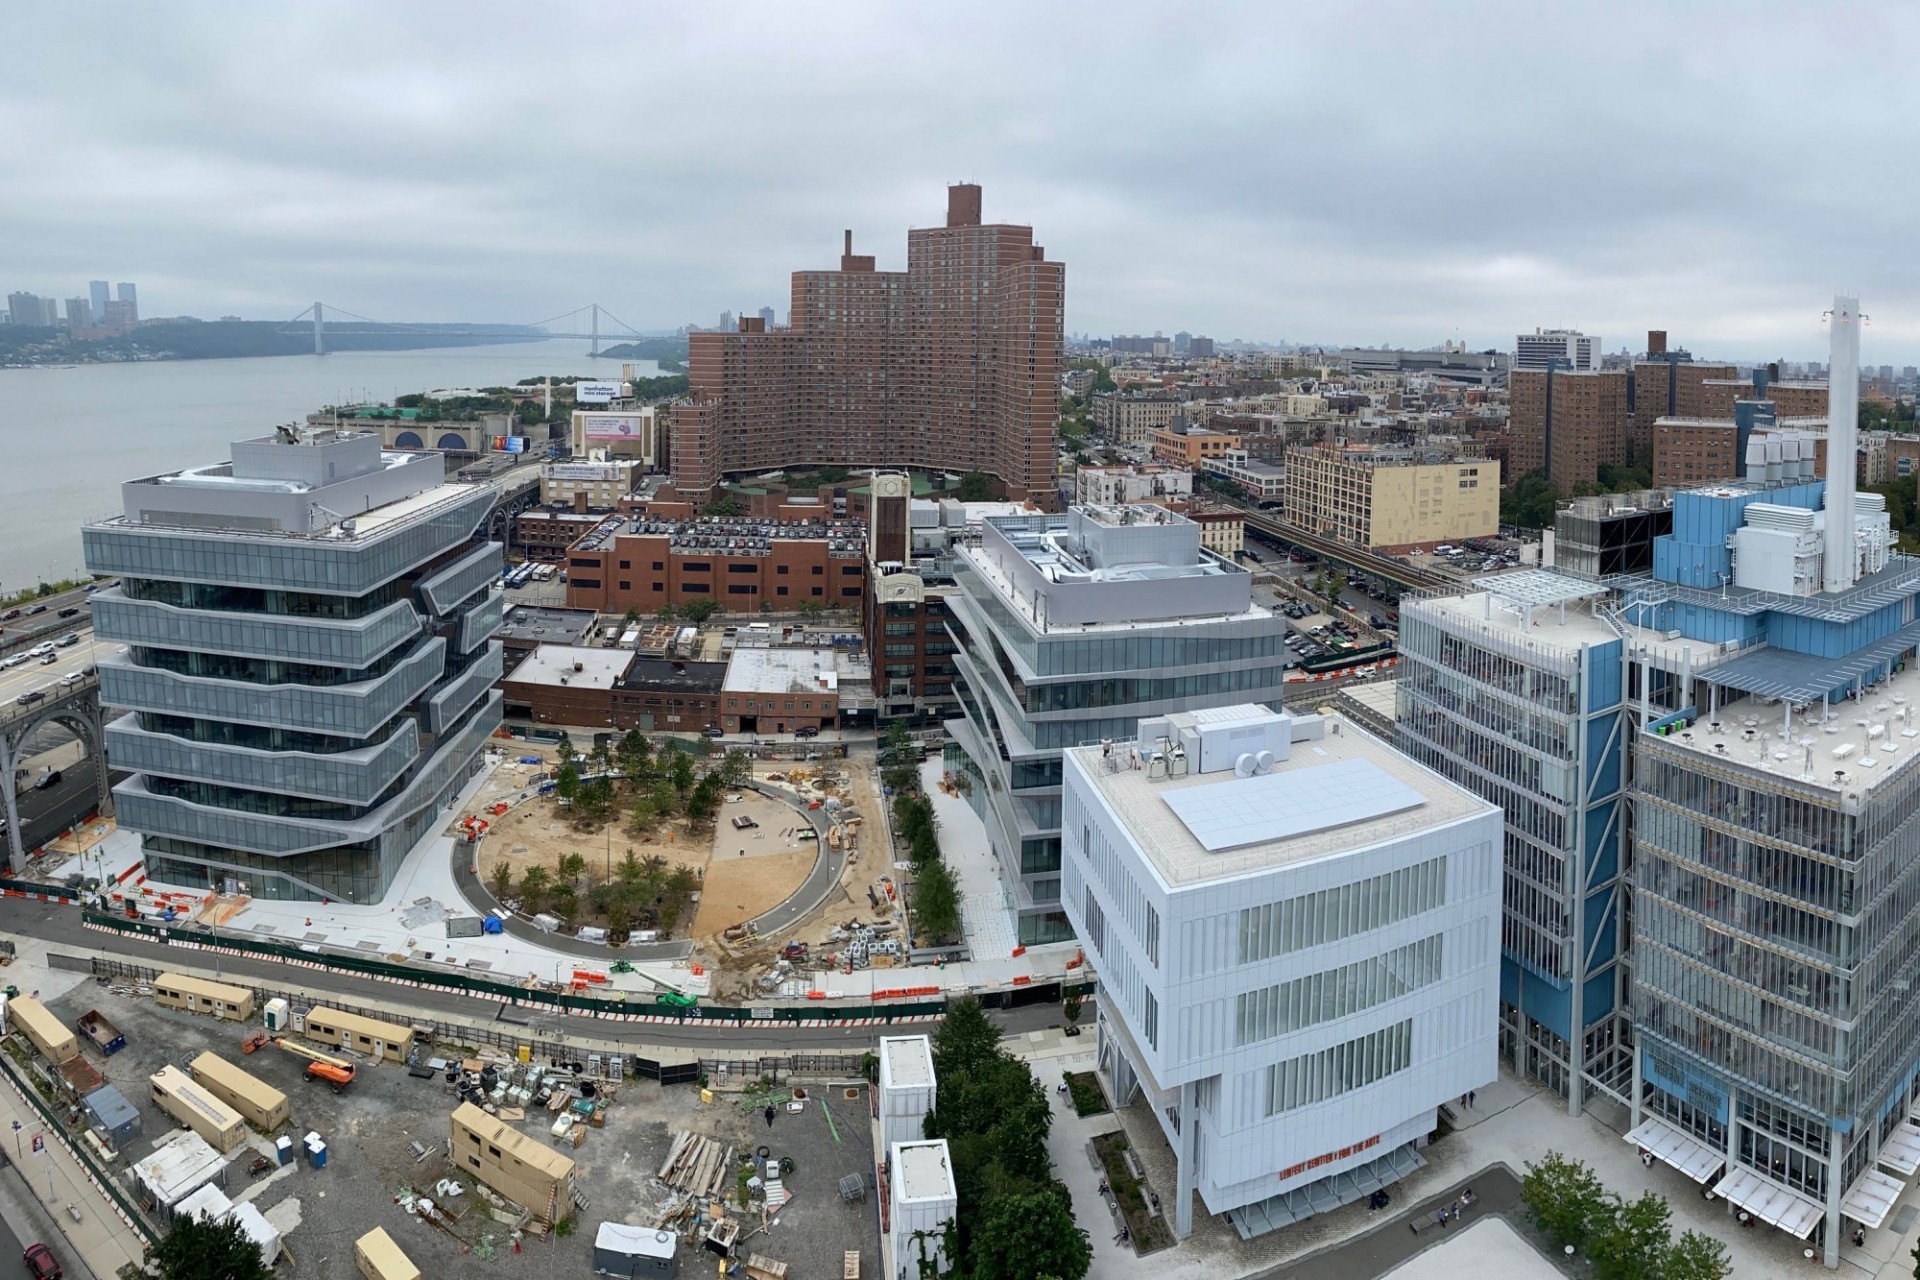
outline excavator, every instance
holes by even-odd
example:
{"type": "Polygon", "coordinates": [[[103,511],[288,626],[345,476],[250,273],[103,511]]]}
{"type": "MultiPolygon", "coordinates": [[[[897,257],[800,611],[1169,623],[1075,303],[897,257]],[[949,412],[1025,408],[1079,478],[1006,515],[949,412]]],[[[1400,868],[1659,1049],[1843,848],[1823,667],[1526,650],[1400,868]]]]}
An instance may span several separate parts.
{"type": "Polygon", "coordinates": [[[308,1060],[304,1077],[310,1081],[325,1081],[337,1094],[354,1081],[357,1069],[354,1063],[329,1055],[311,1047],[285,1037],[274,1036],[264,1032],[255,1032],[242,1043],[243,1054],[251,1054],[263,1047],[271,1045],[308,1060]]]}

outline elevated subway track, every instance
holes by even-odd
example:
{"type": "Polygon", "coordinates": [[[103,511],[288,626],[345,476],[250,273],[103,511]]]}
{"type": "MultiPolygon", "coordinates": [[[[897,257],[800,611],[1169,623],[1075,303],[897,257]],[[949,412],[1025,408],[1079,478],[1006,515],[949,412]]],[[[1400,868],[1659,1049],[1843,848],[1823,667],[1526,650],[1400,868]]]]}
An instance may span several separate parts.
{"type": "Polygon", "coordinates": [[[1330,563],[1386,580],[1406,590],[1458,588],[1461,584],[1450,577],[1419,569],[1411,565],[1317,535],[1253,508],[1242,508],[1248,528],[1271,540],[1308,552],[1330,563]]]}

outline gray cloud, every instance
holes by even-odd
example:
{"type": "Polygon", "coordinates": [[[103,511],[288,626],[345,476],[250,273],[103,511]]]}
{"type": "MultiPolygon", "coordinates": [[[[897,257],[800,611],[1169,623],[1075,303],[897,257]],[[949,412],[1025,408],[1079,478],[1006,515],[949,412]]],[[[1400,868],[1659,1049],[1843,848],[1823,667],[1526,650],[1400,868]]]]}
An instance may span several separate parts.
{"type": "Polygon", "coordinates": [[[94,276],[138,280],[146,312],[290,316],[316,297],[375,319],[536,319],[594,299],[643,328],[709,320],[723,308],[785,307],[790,269],[833,265],[844,225],[887,267],[904,263],[904,229],[938,221],[947,180],[984,182],[989,218],[1028,222],[1069,272],[1069,328],[1095,333],[1182,328],[1233,338],[1502,345],[1534,324],[1579,324],[1617,348],[1658,326],[1705,355],[1809,357],[1824,345],[1818,315],[1836,285],[1859,289],[1873,318],[1868,360],[1920,361],[1920,270],[1909,251],[1920,12],[1886,6],[1254,4],[365,5],[7,6],[0,14],[0,47],[19,53],[0,82],[0,287],[69,295],[94,276]]]}

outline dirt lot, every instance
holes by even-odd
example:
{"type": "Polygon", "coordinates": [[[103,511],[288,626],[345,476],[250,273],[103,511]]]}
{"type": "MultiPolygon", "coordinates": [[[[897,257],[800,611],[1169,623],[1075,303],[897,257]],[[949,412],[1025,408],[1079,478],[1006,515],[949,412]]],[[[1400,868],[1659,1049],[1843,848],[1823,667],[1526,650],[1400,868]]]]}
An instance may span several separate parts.
{"type": "MultiPolygon", "coordinates": [[[[319,1171],[297,1163],[254,1181],[245,1170],[253,1151],[243,1147],[225,1173],[225,1191],[235,1199],[251,1198],[283,1232],[301,1280],[356,1280],[351,1242],[373,1226],[384,1226],[427,1276],[591,1274],[591,1240],[603,1220],[648,1225],[668,1194],[655,1177],[676,1129],[689,1128],[732,1142],[767,1143],[797,1165],[788,1185],[797,1198],[750,1247],[792,1263],[794,1277],[838,1276],[842,1249],[861,1248],[864,1275],[879,1274],[877,1207],[873,1197],[849,1206],[836,1189],[841,1176],[874,1170],[866,1096],[846,1100],[839,1090],[809,1090],[816,1100],[798,1115],[780,1111],[772,1129],[725,1100],[704,1107],[695,1088],[626,1080],[606,1125],[569,1153],[577,1162],[590,1205],[567,1237],[526,1242],[523,1255],[513,1256],[505,1228],[484,1218],[471,1193],[461,1198],[469,1207],[456,1239],[407,1214],[393,1199],[405,1187],[427,1190],[452,1171],[442,1158],[453,1101],[442,1081],[413,1079],[400,1066],[365,1064],[346,1094],[303,1083],[301,1058],[268,1050],[244,1058],[237,1047],[248,1026],[159,1009],[149,1000],[117,996],[87,983],[51,1005],[67,1021],[98,1007],[124,1031],[129,1045],[108,1061],[89,1056],[143,1114],[144,1133],[116,1163],[122,1169],[170,1134],[171,1119],[152,1105],[145,1078],[164,1064],[183,1062],[203,1050],[216,1051],[287,1093],[293,1104],[293,1134],[317,1130],[329,1145],[329,1164],[319,1171]],[[837,1141],[817,1098],[830,1098],[837,1141]],[[415,1159],[413,1139],[430,1148],[427,1158],[415,1159]]],[[[682,1275],[706,1274],[708,1264],[682,1243],[682,1275]]],[[[515,1127],[545,1136],[544,1126],[530,1120],[515,1127]]],[[[249,1139],[262,1152],[272,1145],[257,1133],[249,1139]]]]}

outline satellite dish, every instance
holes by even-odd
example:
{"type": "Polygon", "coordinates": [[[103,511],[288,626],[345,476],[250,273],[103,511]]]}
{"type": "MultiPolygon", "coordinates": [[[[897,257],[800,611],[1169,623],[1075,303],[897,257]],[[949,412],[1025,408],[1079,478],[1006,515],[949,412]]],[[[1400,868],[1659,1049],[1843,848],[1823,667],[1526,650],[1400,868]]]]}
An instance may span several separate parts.
{"type": "Polygon", "coordinates": [[[1257,753],[1256,760],[1257,772],[1264,774],[1270,772],[1275,762],[1275,755],[1269,750],[1262,750],[1257,753]]]}
{"type": "Polygon", "coordinates": [[[1253,776],[1258,766],[1257,759],[1253,753],[1242,753],[1236,758],[1235,769],[1236,776],[1243,778],[1253,776]]]}

